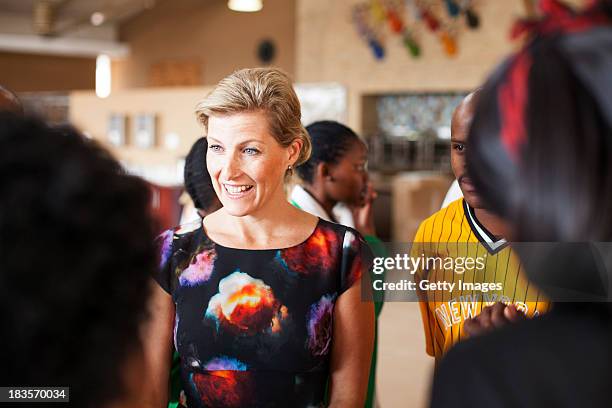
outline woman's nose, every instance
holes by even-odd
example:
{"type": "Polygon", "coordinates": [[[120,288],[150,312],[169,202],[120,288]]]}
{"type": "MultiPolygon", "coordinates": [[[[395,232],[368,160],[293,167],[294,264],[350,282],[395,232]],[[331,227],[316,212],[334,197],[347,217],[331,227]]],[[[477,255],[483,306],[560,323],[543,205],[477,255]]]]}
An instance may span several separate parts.
{"type": "Polygon", "coordinates": [[[228,156],[223,164],[222,173],[225,179],[229,180],[236,177],[241,174],[240,165],[240,160],[232,155],[233,156],[228,156]]]}

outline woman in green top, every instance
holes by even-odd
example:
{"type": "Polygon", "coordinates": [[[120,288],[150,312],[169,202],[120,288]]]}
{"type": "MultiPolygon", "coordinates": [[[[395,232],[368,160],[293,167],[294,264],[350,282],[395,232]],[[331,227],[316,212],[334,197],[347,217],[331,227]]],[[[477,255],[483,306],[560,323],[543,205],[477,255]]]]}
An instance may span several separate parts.
{"type": "MultiPolygon", "coordinates": [[[[306,127],[312,142],[312,153],[308,160],[295,169],[303,184],[294,187],[291,193],[290,200],[294,206],[318,216],[323,219],[345,225],[357,229],[364,237],[375,256],[385,256],[385,250],[381,242],[376,236],[373,218],[372,204],[376,196],[366,170],[368,149],[366,145],[353,130],[335,121],[318,121],[306,127]]],[[[374,406],[375,373],[377,348],[375,344],[370,373],[366,403],[367,408],[374,406]]],[[[375,313],[377,319],[382,309],[383,302],[375,302],[375,313]]]]}

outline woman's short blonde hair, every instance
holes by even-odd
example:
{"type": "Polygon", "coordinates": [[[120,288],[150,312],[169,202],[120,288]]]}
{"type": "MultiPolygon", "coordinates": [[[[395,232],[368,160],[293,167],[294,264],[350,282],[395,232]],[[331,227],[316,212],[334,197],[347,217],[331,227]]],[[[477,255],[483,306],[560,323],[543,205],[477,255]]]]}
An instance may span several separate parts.
{"type": "Polygon", "coordinates": [[[289,77],[282,70],[274,68],[255,68],[239,70],[221,80],[216,86],[196,107],[197,120],[204,126],[204,135],[207,136],[209,116],[224,115],[245,112],[263,111],[267,116],[270,132],[281,146],[288,147],[296,139],[302,140],[303,144],[297,160],[294,166],[298,166],[309,159],[311,152],[311,142],[307,132],[301,122],[301,111],[300,104],[289,77]]]}

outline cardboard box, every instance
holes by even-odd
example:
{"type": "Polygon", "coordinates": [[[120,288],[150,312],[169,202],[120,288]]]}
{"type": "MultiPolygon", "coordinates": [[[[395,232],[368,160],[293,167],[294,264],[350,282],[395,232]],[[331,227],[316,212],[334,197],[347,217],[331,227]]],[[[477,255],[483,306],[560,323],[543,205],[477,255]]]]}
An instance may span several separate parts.
{"type": "Polygon", "coordinates": [[[435,212],[439,210],[446,194],[453,180],[451,176],[435,172],[409,172],[399,174],[392,179],[392,237],[394,242],[412,242],[420,223],[435,212]]]}

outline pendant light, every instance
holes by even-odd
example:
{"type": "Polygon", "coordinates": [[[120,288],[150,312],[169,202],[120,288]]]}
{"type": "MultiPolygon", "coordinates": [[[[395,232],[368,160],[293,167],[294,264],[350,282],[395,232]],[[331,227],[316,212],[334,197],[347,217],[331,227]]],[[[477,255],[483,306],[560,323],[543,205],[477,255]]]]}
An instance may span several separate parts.
{"type": "Polygon", "coordinates": [[[228,8],[234,11],[243,12],[255,12],[260,11],[263,7],[262,0],[228,0],[228,8]]]}

